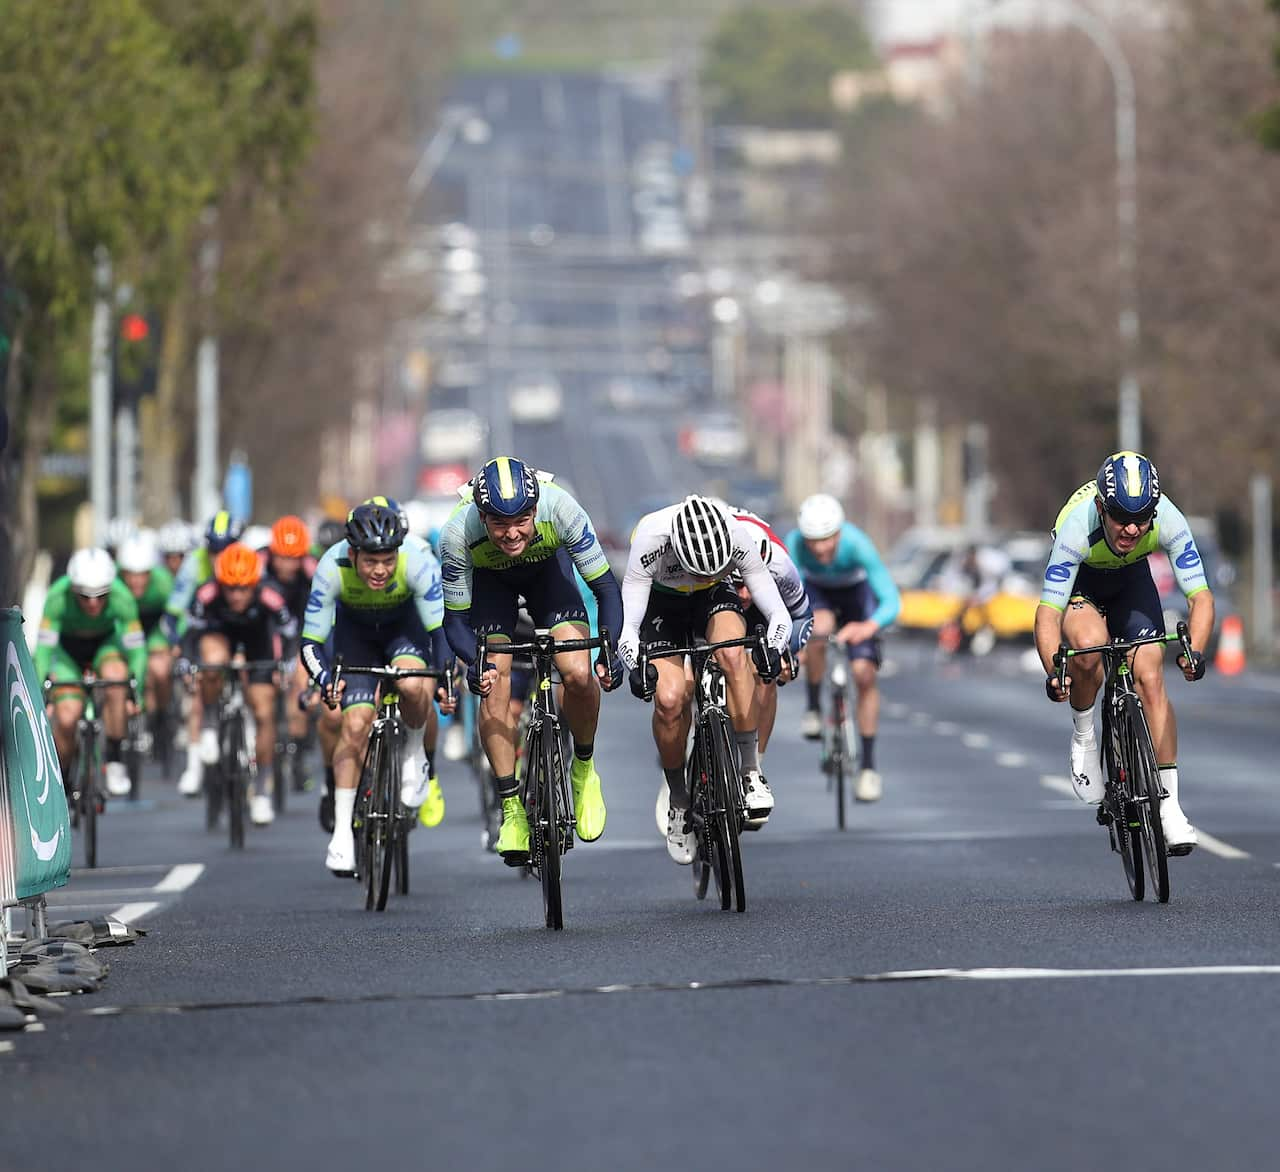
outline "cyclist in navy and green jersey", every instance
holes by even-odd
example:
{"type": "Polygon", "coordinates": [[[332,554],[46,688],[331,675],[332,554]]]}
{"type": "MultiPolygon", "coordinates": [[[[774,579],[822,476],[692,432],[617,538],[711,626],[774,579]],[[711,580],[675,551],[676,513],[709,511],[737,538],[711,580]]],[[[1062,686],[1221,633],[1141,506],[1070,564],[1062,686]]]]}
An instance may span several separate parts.
{"type": "Polygon", "coordinates": [[[160,553],[155,536],[150,530],[141,530],[123,542],[118,553],[117,562],[119,576],[135,599],[146,643],[147,661],[145,683],[145,698],[148,712],[154,713],[169,707],[172,673],[172,658],[169,643],[161,624],[173,586],[173,577],[164,565],[160,565],[160,553]]]}
{"type": "MultiPolygon", "coordinates": [[[[51,585],[39,630],[35,658],[37,677],[55,682],[79,683],[88,671],[105,680],[143,680],[146,670],[146,650],[136,603],[127,586],[118,579],[115,564],[104,548],[78,550],[69,561],[67,574],[51,585]]],[[[106,778],[108,793],[119,796],[128,793],[131,787],[121,754],[127,716],[137,709],[122,689],[110,689],[101,696],[100,705],[106,737],[106,778]]],[[[54,738],[64,778],[69,778],[76,749],[76,728],[84,707],[84,695],[79,689],[55,687],[51,693],[54,738]]]]}
{"type": "MultiPolygon", "coordinates": [[[[161,620],[162,630],[175,649],[185,630],[188,612],[199,588],[214,578],[213,562],[219,553],[238,540],[243,531],[243,523],[225,510],[218,510],[206,526],[204,545],[191,550],[184,559],[174,581],[174,585],[161,620]]],[[[178,791],[186,796],[196,796],[202,791],[203,765],[199,743],[203,719],[202,706],[199,691],[190,693],[190,709],[188,719],[188,764],[178,781],[178,791]]]]}
{"type": "MultiPolygon", "coordinates": [[[[508,866],[524,865],[529,852],[529,827],[515,779],[516,722],[511,710],[511,657],[494,655],[482,680],[475,657],[478,636],[511,642],[522,595],[534,624],[565,640],[588,635],[587,613],[572,574],[575,564],[599,603],[601,625],[615,642],[622,617],[621,592],[585,509],[569,494],[523,461],[505,456],[488,461],[470,483],[470,493],[445,524],[441,536],[447,635],[453,652],[469,666],[468,686],[481,696],[480,731],[504,815],[496,849],[508,866]]],[[[606,809],[593,756],[601,689],[592,670],[590,652],[578,651],[555,656],[564,687],[564,713],[575,743],[570,775],[578,834],[583,841],[594,841],[604,832],[606,809]]],[[[619,686],[624,669],[611,647],[611,668],[600,678],[607,690],[619,686]]]]}
{"type": "MultiPolygon", "coordinates": [[[[361,761],[375,714],[377,677],[345,673],[334,691],[332,672],[334,656],[358,666],[445,667],[452,661],[442,629],[443,610],[440,571],[437,561],[423,543],[406,544],[407,530],[399,513],[385,498],[373,498],[353,509],[346,526],[347,539],[326,551],[315,572],[302,635],[302,660],[312,680],[323,690],[329,703],[342,703],[342,729],[333,760],[335,778],[334,827],[325,860],[330,871],[340,875],[354,872],[352,818],[361,761]]],[[[427,797],[434,777],[422,734],[431,717],[432,680],[405,679],[398,684],[403,718],[410,731],[400,800],[407,806],[418,809],[427,797]]],[[[441,711],[452,711],[453,705],[441,702],[441,711]]],[[[437,699],[445,693],[437,686],[437,699]]]]}
{"type": "MultiPolygon", "coordinates": [[[[1169,555],[1178,584],[1188,600],[1190,638],[1194,648],[1205,648],[1214,625],[1214,602],[1190,526],[1181,511],[1162,493],[1156,469],[1144,455],[1124,450],[1105,459],[1096,478],[1079,487],[1059,512],[1035,622],[1035,642],[1047,675],[1046,690],[1055,703],[1070,699],[1074,726],[1071,747],[1071,777],[1078,797],[1094,805],[1102,800],[1104,783],[1094,728],[1094,705],[1104,677],[1100,655],[1071,657],[1066,690],[1058,690],[1053,658],[1061,642],[1077,647],[1102,645],[1112,638],[1136,639],[1165,633],[1164,611],[1146,558],[1160,548],[1169,555]]],[[[1169,855],[1184,855],[1192,851],[1198,837],[1179,804],[1176,721],[1163,684],[1163,645],[1149,644],[1135,650],[1132,668],[1155,748],[1165,795],[1161,805],[1161,820],[1169,855]]],[[[1190,663],[1180,654],[1177,662],[1188,681],[1202,679],[1206,665],[1202,651],[1195,651],[1190,663]]]]}

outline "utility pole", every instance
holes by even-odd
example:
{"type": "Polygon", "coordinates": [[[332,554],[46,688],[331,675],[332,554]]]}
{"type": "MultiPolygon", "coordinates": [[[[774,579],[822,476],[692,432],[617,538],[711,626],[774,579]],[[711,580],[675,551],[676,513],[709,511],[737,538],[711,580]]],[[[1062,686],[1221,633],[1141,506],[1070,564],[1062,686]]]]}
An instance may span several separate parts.
{"type": "Polygon", "coordinates": [[[1254,649],[1267,663],[1273,658],[1275,651],[1274,610],[1273,603],[1274,571],[1272,545],[1272,479],[1264,474],[1257,474],[1251,478],[1253,569],[1253,607],[1252,640],[1254,649]]]}
{"type": "Polygon", "coordinates": [[[93,516],[93,543],[99,547],[105,543],[111,505],[110,497],[112,416],[111,309],[112,268],[109,254],[103,245],[95,249],[95,302],[92,323],[90,373],[90,427],[91,437],[90,498],[93,516]]]}
{"type": "Polygon", "coordinates": [[[215,299],[220,252],[216,236],[216,211],[208,209],[204,216],[206,235],[200,251],[201,292],[204,332],[197,349],[197,386],[196,465],[193,489],[193,512],[197,519],[204,519],[217,510],[220,499],[218,480],[219,417],[218,348],[215,330],[215,299]]]}

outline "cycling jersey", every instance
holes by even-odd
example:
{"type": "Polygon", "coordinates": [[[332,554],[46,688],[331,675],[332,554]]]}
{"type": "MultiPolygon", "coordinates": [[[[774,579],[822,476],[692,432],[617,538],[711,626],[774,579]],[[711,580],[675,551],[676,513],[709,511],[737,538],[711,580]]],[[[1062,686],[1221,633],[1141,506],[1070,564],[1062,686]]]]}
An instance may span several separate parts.
{"type": "Polygon", "coordinates": [[[1090,480],[1074,492],[1059,512],[1052,535],[1054,541],[1045,572],[1040,602],[1061,611],[1067,607],[1082,568],[1105,573],[1119,571],[1144,560],[1158,548],[1168,553],[1178,585],[1187,598],[1208,588],[1204,567],[1186,518],[1168,497],[1161,497],[1151,524],[1128,554],[1120,555],[1108,544],[1103,521],[1096,505],[1096,483],[1090,480]]]}
{"type": "Polygon", "coordinates": [[[39,679],[48,679],[57,649],[65,650],[81,670],[91,665],[97,669],[103,659],[113,655],[121,655],[126,659],[131,675],[138,680],[144,679],[146,670],[146,648],[136,602],[126,585],[119,578],[112,582],[103,611],[95,617],[86,613],[76,599],[69,577],[64,575],[53,584],[47,596],[37,640],[35,667],[39,679]]]}
{"type": "Polygon", "coordinates": [[[841,528],[835,556],[831,564],[823,564],[812,553],[799,529],[794,529],[786,536],[786,545],[807,585],[822,591],[835,591],[867,583],[876,600],[876,608],[869,617],[883,630],[897,618],[900,608],[899,593],[873,542],[866,534],[847,520],[841,528]]]}
{"type": "MultiPolygon", "coordinates": [[[[545,614],[567,614],[561,621],[586,621],[585,608],[567,603],[578,598],[576,586],[563,589],[559,580],[566,575],[565,560],[577,570],[599,603],[599,623],[613,633],[622,620],[619,592],[606,555],[594,531],[589,516],[576,499],[557,484],[543,480],[534,517],[534,536],[522,554],[514,558],[502,552],[491,539],[468,488],[459,491],[465,495],[441,531],[440,542],[449,642],[454,652],[468,664],[474,659],[478,631],[468,619],[475,600],[476,572],[485,572],[487,595],[509,585],[509,593],[530,597],[545,592],[545,614]]],[[[484,625],[505,633],[509,614],[504,598],[501,607],[486,608],[484,625]]],[[[550,621],[541,614],[534,614],[537,621],[550,621]]]]}
{"type": "Polygon", "coordinates": [[[329,660],[324,645],[336,623],[364,627],[381,634],[404,625],[407,617],[415,614],[431,641],[431,656],[436,667],[447,663],[449,656],[442,632],[443,600],[440,566],[427,545],[417,539],[407,539],[398,552],[396,567],[386,587],[375,592],[357,574],[346,540],[331,547],[317,565],[307,606],[302,635],[302,658],[312,679],[329,670],[329,660]]]}
{"type": "MultiPolygon", "coordinates": [[[[183,655],[196,660],[201,636],[213,634],[224,636],[232,645],[232,650],[242,648],[247,659],[257,661],[286,659],[294,654],[298,633],[297,621],[288,608],[284,598],[271,583],[259,583],[246,610],[236,611],[230,607],[220,585],[214,580],[199,587],[192,602],[187,627],[182,640],[183,655]]],[[[250,682],[261,683],[271,682],[271,669],[257,668],[250,673],[250,682]]]]}
{"type": "Polygon", "coordinates": [[[141,597],[136,599],[140,619],[148,651],[164,650],[168,645],[168,640],[160,626],[161,620],[166,613],[168,600],[172,593],[174,582],[173,576],[166,567],[158,566],[149,572],[147,584],[141,597]]]}
{"type": "Polygon", "coordinates": [[[213,557],[204,546],[188,551],[174,579],[174,584],[165,608],[165,614],[162,620],[162,628],[171,643],[177,643],[186,624],[187,613],[199,587],[213,579],[213,557]]]}
{"type": "Polygon", "coordinates": [[[741,510],[733,513],[737,519],[760,529],[771,543],[770,559],[766,566],[778,589],[781,598],[793,620],[799,620],[812,615],[812,610],[802,577],[784,542],[761,517],[746,510],[741,510]]]}
{"type": "Polygon", "coordinates": [[[297,573],[290,581],[286,582],[271,573],[269,559],[263,556],[263,574],[283,597],[290,612],[298,620],[305,614],[311,588],[311,584],[317,565],[317,559],[309,555],[304,557],[297,573]]]}
{"type": "Polygon", "coordinates": [[[716,588],[736,570],[740,573],[755,603],[767,618],[767,640],[774,649],[781,650],[787,646],[792,626],[791,617],[775,583],[760,557],[758,526],[731,516],[729,524],[733,548],[730,563],[721,579],[711,581],[689,575],[676,557],[671,540],[672,523],[682,505],[676,504],[643,516],[635,528],[622,589],[624,612],[619,650],[630,669],[637,666],[641,627],[649,602],[651,592],[688,595],[716,588]]]}

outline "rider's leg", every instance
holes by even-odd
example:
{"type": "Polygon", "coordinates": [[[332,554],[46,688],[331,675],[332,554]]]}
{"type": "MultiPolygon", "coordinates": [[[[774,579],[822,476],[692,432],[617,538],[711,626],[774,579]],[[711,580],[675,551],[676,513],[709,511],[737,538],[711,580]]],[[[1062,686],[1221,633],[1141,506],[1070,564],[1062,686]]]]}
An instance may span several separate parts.
{"type": "Polygon", "coordinates": [[[1155,645],[1148,645],[1136,649],[1133,668],[1137,689],[1143,705],[1156,754],[1161,784],[1167,795],[1161,802],[1162,824],[1169,854],[1186,855],[1195,845],[1198,837],[1180,805],[1177,760],[1178,743],[1176,718],[1164,684],[1164,647],[1155,645]]]}
{"type": "MultiPolygon", "coordinates": [[[[1070,753],[1070,774],[1077,797],[1091,804],[1096,804],[1102,800],[1105,785],[1096,738],[1094,715],[1097,694],[1102,682],[1103,668],[1100,654],[1073,657],[1069,661],[1070,692],[1068,700],[1074,725],[1070,753]]],[[[1071,600],[1064,615],[1062,626],[1062,640],[1072,647],[1095,646],[1106,643],[1109,638],[1106,620],[1092,601],[1077,597],[1071,600]]]]}
{"type": "MultiPolygon", "coordinates": [[[[592,654],[586,650],[557,655],[555,660],[563,682],[563,710],[571,732],[574,746],[570,777],[578,837],[584,841],[596,841],[604,831],[607,814],[600,777],[594,766],[594,745],[601,699],[601,687],[594,672],[592,654]]],[[[584,638],[589,635],[589,627],[574,623],[553,628],[553,634],[563,639],[584,638]]]]}
{"type": "Polygon", "coordinates": [[[805,674],[806,702],[801,729],[802,735],[808,739],[820,739],[822,732],[820,709],[822,684],[825,674],[827,647],[827,639],[836,630],[836,616],[834,610],[824,607],[814,610],[814,625],[811,639],[802,652],[805,674]]]}
{"type": "Polygon", "coordinates": [[[276,739],[276,688],[273,682],[251,682],[247,689],[249,705],[252,711],[256,730],[255,749],[257,768],[255,795],[268,795],[274,786],[282,784],[281,778],[277,775],[274,754],[276,739]],[[271,785],[266,784],[269,776],[271,785]]]}

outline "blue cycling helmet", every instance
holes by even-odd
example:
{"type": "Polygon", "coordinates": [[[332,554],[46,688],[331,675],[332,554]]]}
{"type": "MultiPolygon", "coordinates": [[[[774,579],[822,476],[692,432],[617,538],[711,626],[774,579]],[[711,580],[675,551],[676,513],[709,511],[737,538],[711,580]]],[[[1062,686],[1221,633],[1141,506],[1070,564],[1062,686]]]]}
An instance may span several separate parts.
{"type": "Polygon", "coordinates": [[[1143,455],[1130,451],[1122,451],[1109,456],[1100,467],[1096,482],[1097,495],[1106,513],[1115,520],[1124,523],[1144,524],[1154,517],[1161,495],[1158,474],[1154,465],[1143,455]]]}
{"type": "Polygon", "coordinates": [[[206,528],[205,541],[208,552],[215,554],[220,553],[231,544],[239,540],[244,528],[244,523],[226,510],[218,510],[210,520],[206,528]]]}
{"type": "Polygon", "coordinates": [[[538,504],[540,493],[540,484],[535,470],[519,459],[504,456],[489,460],[472,479],[473,501],[481,513],[507,518],[513,518],[534,510],[538,504]]]}

